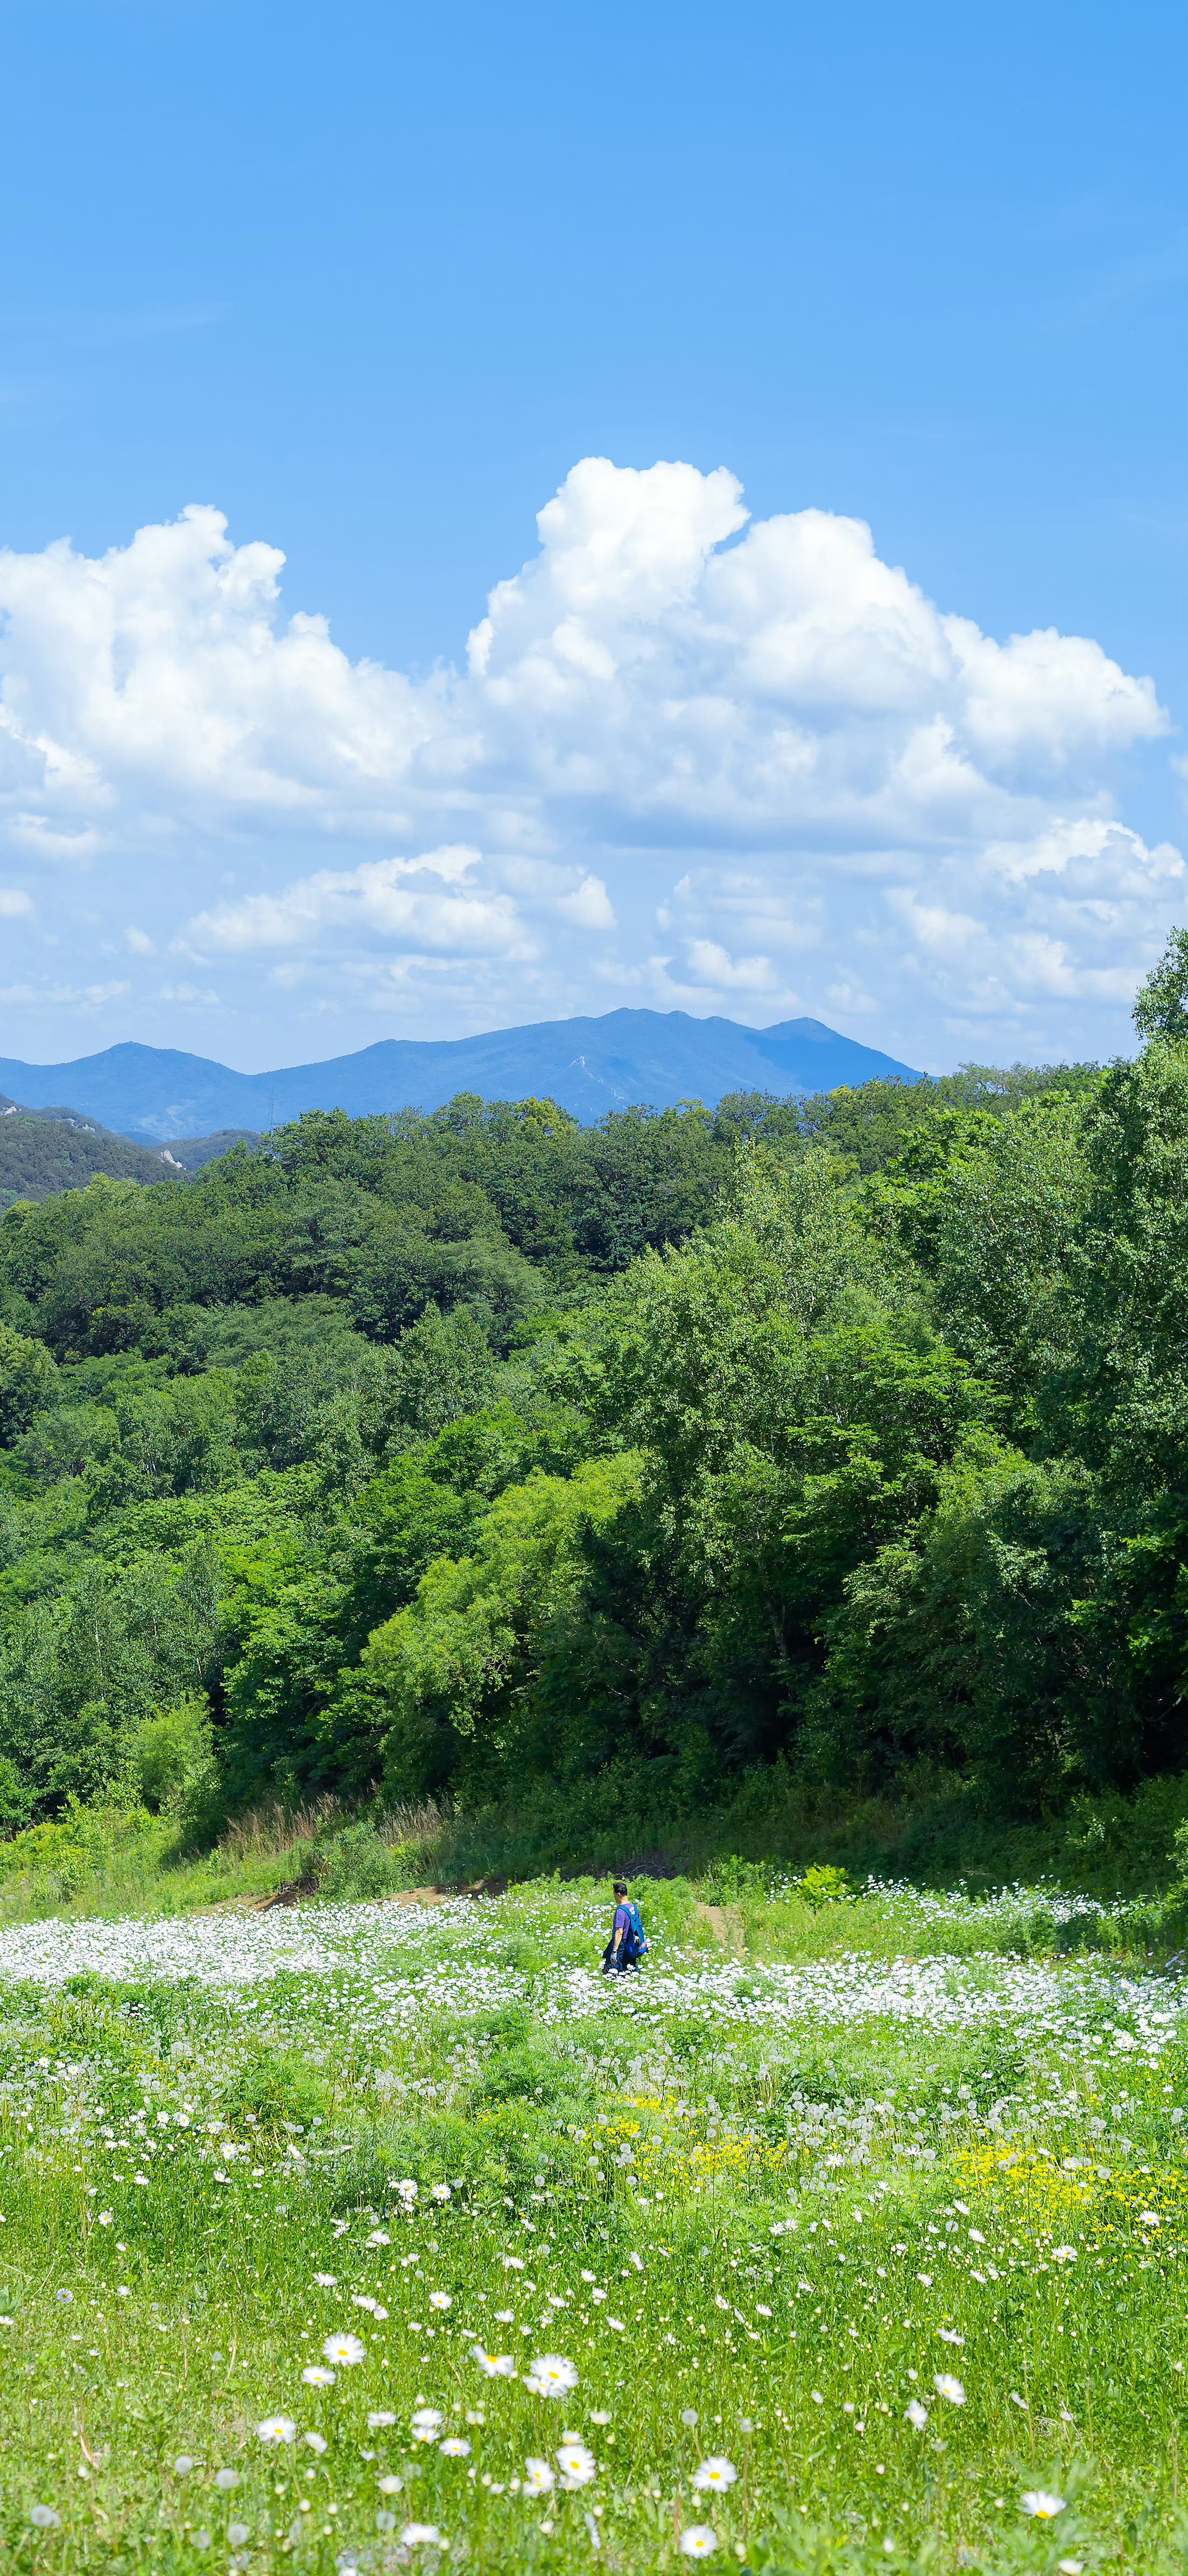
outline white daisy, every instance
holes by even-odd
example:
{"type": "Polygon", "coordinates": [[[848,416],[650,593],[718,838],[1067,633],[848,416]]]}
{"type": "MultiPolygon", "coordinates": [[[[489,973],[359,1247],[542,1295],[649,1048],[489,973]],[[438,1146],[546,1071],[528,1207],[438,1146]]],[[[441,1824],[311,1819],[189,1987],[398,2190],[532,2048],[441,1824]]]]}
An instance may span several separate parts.
{"type": "Polygon", "coordinates": [[[564,2357],[552,2354],[544,2354],[533,2359],[529,2372],[524,2374],[524,2383],[532,2393],[548,2396],[558,2396],[577,2386],[579,2375],[573,2363],[564,2357]]]}
{"type": "Polygon", "coordinates": [[[361,2339],[349,2332],[329,2335],[323,2342],[322,2350],[327,2362],[341,2366],[351,2366],[361,2363],[365,2357],[365,2347],[361,2339]]]}
{"type": "Polygon", "coordinates": [[[699,2491],[725,2491],[737,2481],[737,2470],[729,2459],[720,2455],[712,2455],[699,2464],[692,2477],[692,2486],[699,2491]]]}
{"type": "Polygon", "coordinates": [[[538,2496],[551,2491],[555,2484],[555,2473],[547,2461],[539,2458],[529,2457],[526,2463],[526,2470],[522,2485],[522,2493],[531,2496],[538,2496]]]}
{"type": "Polygon", "coordinates": [[[1021,2508],[1025,2514],[1038,2519],[1053,2519],[1066,2508],[1066,2500],[1055,2493],[1043,2490],[1031,2490],[1023,2493],[1020,2500],[1021,2508]]]}
{"type": "Polygon", "coordinates": [[[963,2384],[956,2378],[947,2372],[934,2375],[934,2385],[938,2393],[954,2405],[960,2406],[965,2403],[965,2390],[963,2384]]]}
{"type": "Polygon", "coordinates": [[[718,2546],[717,2536],[709,2526],[689,2525],[680,2536],[679,2546],[681,2554],[691,2559],[703,2559],[714,2553],[718,2546]]]}
{"type": "Polygon", "coordinates": [[[336,2376],[335,2371],[326,2366],[319,2364],[310,2364],[302,2370],[301,2377],[304,2383],[314,2387],[328,2387],[334,2385],[336,2376]]]}
{"type": "Polygon", "coordinates": [[[565,2442],[555,2454],[567,2492],[575,2491],[590,2483],[597,2476],[597,2465],[593,2453],[579,2439],[565,2442]]]}
{"type": "Polygon", "coordinates": [[[290,2444],[295,2441],[297,2428],[293,2419],[277,2414],[264,2419],[257,2424],[257,2435],[260,2441],[266,2444],[290,2444]]]}

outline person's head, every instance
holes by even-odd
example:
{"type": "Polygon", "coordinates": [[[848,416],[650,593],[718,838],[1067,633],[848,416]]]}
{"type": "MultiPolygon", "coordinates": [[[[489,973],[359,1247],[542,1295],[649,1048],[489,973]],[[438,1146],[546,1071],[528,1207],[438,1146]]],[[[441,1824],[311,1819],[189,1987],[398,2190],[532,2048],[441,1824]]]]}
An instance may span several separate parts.
{"type": "Polygon", "coordinates": [[[620,1881],[614,1882],[613,1891],[616,1900],[621,1900],[626,1898],[628,1892],[626,1884],[620,1881]]]}

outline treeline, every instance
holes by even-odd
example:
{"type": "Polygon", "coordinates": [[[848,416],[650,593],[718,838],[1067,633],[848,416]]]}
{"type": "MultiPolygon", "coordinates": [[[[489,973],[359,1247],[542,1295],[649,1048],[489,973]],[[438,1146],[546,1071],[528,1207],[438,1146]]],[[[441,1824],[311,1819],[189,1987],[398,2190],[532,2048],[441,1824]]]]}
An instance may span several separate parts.
{"type": "Polygon", "coordinates": [[[1188,941],[1178,938],[1139,1004],[1141,1055],[1114,1068],[967,1069],[941,1083],[877,1083],[806,1102],[753,1096],[579,1126],[547,1100],[488,1105],[465,1095],[430,1117],[310,1115],[184,1180],[103,1182],[11,1209],[0,1224],[0,1816],[10,1827],[80,1798],[174,1807],[196,1833],[264,1795],[449,1796],[471,1808],[602,1781],[637,1813],[704,1806],[745,1769],[781,1762],[807,1782],[910,1796],[950,1784],[997,1814],[1027,1816],[1182,1764],[1188,1367],[1188,941]]]}

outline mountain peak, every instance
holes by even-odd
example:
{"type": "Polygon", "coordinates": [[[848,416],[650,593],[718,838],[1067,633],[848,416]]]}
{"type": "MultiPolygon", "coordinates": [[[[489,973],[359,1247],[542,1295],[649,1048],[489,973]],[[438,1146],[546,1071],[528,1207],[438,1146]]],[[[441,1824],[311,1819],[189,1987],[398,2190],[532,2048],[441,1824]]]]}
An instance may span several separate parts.
{"type": "Polygon", "coordinates": [[[309,1110],[340,1108],[355,1116],[412,1107],[430,1111],[464,1090],[492,1099],[549,1096],[587,1124],[629,1104],[666,1108],[693,1096],[711,1107],[733,1091],[813,1092],[876,1078],[915,1079],[912,1068],[806,1017],[757,1030],[723,1019],[621,1006],[603,1015],[542,1023],[449,1040],[382,1038],[354,1053],[316,1063],[245,1075],[203,1057],[128,1040],[69,1063],[40,1067],[0,1058],[0,1088],[33,1108],[62,1100],[121,1134],[158,1143],[230,1128],[262,1130],[309,1110]]]}

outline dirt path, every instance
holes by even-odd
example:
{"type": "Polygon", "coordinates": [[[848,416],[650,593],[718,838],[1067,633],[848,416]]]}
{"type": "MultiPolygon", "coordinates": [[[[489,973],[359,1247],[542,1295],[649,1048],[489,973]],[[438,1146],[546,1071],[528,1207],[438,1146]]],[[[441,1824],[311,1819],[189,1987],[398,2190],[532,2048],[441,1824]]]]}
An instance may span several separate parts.
{"type": "Polygon", "coordinates": [[[746,1951],[740,1910],[736,1905],[716,1906],[698,1902],[696,1909],[697,1915],[707,1922],[720,1945],[732,1955],[742,1957],[746,1951]]]}
{"type": "MultiPolygon", "coordinates": [[[[205,1917],[234,1912],[249,1914],[261,1913],[279,1906],[295,1906],[317,1895],[317,1881],[311,1878],[286,1883],[263,1894],[233,1896],[193,1910],[197,1916],[205,1917]]],[[[475,1901],[505,1892],[506,1880],[493,1878],[464,1887],[441,1887],[427,1886],[391,1893],[378,1901],[395,1906],[437,1906],[465,1897],[475,1901]]]]}

